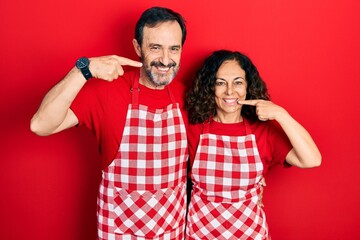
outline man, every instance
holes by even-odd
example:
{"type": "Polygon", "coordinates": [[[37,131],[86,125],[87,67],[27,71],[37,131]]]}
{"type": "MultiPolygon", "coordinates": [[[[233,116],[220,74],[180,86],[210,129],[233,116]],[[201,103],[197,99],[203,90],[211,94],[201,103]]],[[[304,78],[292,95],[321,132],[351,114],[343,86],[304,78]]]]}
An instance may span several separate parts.
{"type": "Polygon", "coordinates": [[[185,224],[186,200],[186,176],[187,144],[185,126],[187,119],[183,110],[184,86],[173,80],[179,70],[182,48],[186,38],[186,28],[182,16],[169,9],[155,7],[147,10],[143,13],[136,25],[133,46],[142,63],[116,56],[108,56],[92,58],[80,58],[64,79],[48,92],[31,121],[31,130],[38,135],[50,135],[77,125],[85,125],[94,132],[100,147],[103,171],[98,197],[98,239],[183,239],[185,224]],[[123,65],[133,66],[139,69],[124,73],[123,65]]]}

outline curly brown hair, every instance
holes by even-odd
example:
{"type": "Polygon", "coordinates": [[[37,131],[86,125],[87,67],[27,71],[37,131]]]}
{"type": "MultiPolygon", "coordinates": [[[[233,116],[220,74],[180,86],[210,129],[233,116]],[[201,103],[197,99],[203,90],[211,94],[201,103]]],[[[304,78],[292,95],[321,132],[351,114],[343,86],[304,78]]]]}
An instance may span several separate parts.
{"type": "MultiPolygon", "coordinates": [[[[270,100],[266,84],[260,76],[256,67],[247,56],[237,51],[221,50],[213,52],[208,58],[206,58],[202,66],[197,73],[192,86],[186,95],[186,109],[188,110],[189,120],[190,123],[203,123],[211,117],[216,115],[215,90],[216,74],[223,62],[230,60],[234,60],[238,62],[240,66],[245,72],[245,76],[247,84],[247,89],[246,100],[255,99],[259,99],[270,100]]],[[[253,106],[244,105],[242,108],[241,114],[250,121],[254,121],[258,120],[256,113],[256,108],[253,106]]]]}

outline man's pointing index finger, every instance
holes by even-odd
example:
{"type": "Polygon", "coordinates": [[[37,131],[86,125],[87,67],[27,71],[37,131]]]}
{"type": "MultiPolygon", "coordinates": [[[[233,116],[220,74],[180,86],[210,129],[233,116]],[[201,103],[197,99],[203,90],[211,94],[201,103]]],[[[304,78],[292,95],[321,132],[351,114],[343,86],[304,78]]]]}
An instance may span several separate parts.
{"type": "Polygon", "coordinates": [[[142,63],[138,61],[132,60],[128,58],[116,56],[113,57],[118,61],[120,65],[124,66],[125,65],[136,67],[141,67],[142,65],[142,63]]]}

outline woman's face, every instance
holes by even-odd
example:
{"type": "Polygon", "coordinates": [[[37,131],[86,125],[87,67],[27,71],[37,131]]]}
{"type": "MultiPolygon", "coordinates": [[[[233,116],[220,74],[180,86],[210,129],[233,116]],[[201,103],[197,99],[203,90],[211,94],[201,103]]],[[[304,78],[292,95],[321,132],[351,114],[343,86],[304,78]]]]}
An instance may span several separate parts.
{"type": "Polygon", "coordinates": [[[215,90],[215,99],[217,112],[217,116],[221,117],[229,115],[236,115],[240,116],[241,110],[241,106],[236,102],[239,100],[245,100],[246,96],[247,83],[245,77],[245,72],[240,66],[237,61],[233,60],[229,60],[222,63],[216,75],[215,90]]]}

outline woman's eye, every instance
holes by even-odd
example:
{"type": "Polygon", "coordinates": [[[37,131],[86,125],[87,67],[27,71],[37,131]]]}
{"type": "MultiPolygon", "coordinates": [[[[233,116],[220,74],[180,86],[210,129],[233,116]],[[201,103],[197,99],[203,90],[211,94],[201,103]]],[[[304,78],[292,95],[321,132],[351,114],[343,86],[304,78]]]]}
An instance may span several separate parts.
{"type": "Polygon", "coordinates": [[[216,86],[222,86],[226,84],[223,82],[216,82],[216,86]]]}

